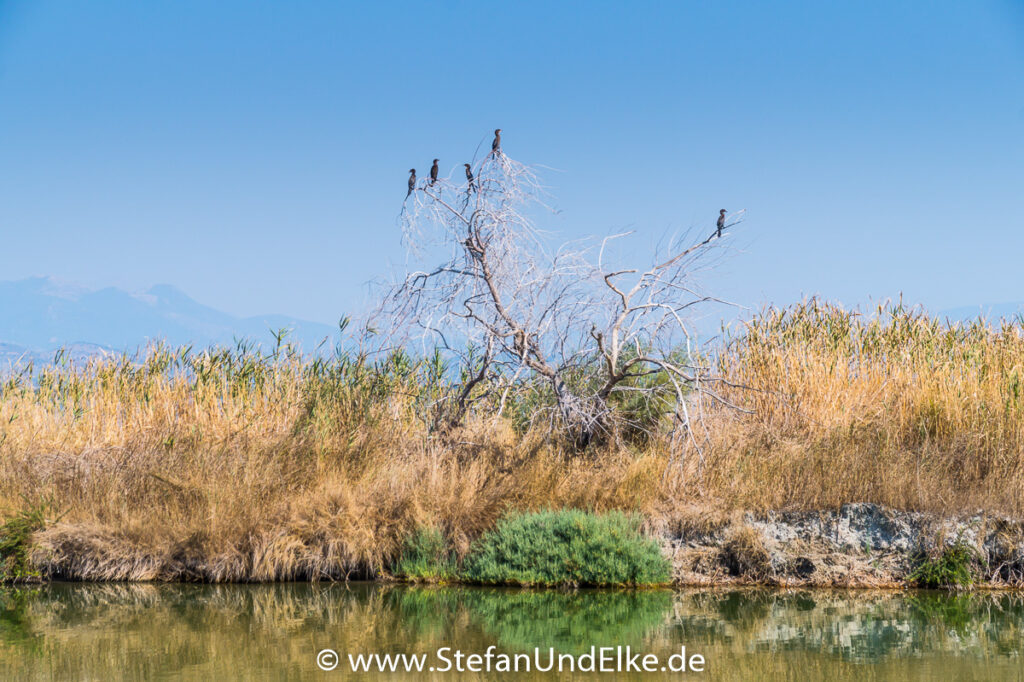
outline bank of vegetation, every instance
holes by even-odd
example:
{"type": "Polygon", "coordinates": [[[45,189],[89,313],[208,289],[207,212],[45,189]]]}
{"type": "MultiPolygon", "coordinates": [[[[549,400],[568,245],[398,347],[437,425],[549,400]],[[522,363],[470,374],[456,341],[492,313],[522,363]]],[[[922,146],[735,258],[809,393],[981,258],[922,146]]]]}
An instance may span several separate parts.
{"type": "Polygon", "coordinates": [[[6,522],[0,530],[0,552],[9,578],[51,577],[108,580],[247,580],[334,579],[393,575],[407,540],[422,529],[435,529],[454,563],[460,564],[508,512],[578,509],[596,512],[618,510],[641,515],[647,532],[705,524],[739,511],[832,509],[852,501],[952,515],[981,512],[1019,518],[1024,512],[1024,334],[1017,323],[951,325],[896,304],[863,314],[812,301],[758,315],[708,356],[718,376],[720,401],[709,401],[694,438],[679,438],[669,391],[641,404],[611,403],[630,418],[608,424],[601,438],[584,443],[559,424],[530,418],[550,395],[531,379],[502,394],[480,394],[459,424],[438,426],[438,399],[451,393],[461,376],[401,351],[374,358],[353,351],[311,361],[284,344],[266,353],[250,346],[206,351],[152,347],[136,358],[96,358],[81,366],[67,362],[7,372],[0,390],[0,501],[6,522]]]}

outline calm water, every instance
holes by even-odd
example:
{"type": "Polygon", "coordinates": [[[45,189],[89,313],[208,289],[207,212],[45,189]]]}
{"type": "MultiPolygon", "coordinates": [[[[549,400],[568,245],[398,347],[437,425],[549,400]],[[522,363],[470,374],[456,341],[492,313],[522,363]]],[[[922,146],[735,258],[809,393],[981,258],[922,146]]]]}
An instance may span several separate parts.
{"type": "MultiPolygon", "coordinates": [[[[575,593],[497,589],[392,587],[366,584],[233,586],[57,584],[41,588],[0,588],[0,680],[172,680],[385,678],[389,674],[352,674],[346,654],[427,654],[426,665],[446,666],[436,653],[440,647],[452,647],[444,656],[454,666],[455,652],[484,653],[489,645],[508,655],[541,649],[539,663],[546,668],[551,647],[559,654],[584,654],[593,646],[630,646],[632,653],[655,654],[663,664],[685,644],[688,658],[697,652],[707,660],[704,673],[604,674],[603,679],[812,680],[1024,680],[1024,596],[756,591],[583,591],[575,593]],[[328,647],[340,653],[341,663],[332,672],[317,668],[316,653],[328,647]]],[[[403,674],[404,679],[534,679],[558,676],[554,673],[423,673],[403,674]]],[[[564,672],[561,677],[598,677],[564,672]]]]}

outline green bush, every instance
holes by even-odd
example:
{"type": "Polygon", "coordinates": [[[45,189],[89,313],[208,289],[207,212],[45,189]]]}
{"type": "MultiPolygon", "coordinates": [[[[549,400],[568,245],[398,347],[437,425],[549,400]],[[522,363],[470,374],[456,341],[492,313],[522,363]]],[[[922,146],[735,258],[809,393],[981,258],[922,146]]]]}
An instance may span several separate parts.
{"type": "Polygon", "coordinates": [[[973,565],[976,555],[972,547],[962,540],[958,539],[954,544],[948,547],[937,557],[930,557],[924,556],[916,568],[908,577],[908,581],[920,587],[931,588],[957,589],[970,587],[974,581],[973,565]]]}
{"type": "Polygon", "coordinates": [[[45,505],[38,505],[21,511],[6,520],[0,528],[0,583],[23,582],[34,582],[40,580],[40,573],[31,565],[29,557],[32,535],[37,531],[42,530],[45,524],[45,505]]]}
{"type": "Polygon", "coordinates": [[[407,580],[424,581],[441,581],[456,578],[456,566],[443,535],[436,527],[420,527],[404,543],[400,556],[393,569],[395,574],[407,580]]]}
{"type": "Polygon", "coordinates": [[[657,543],[640,535],[640,517],[616,512],[598,515],[577,510],[509,514],[473,545],[465,562],[464,577],[470,581],[491,584],[606,586],[663,584],[669,581],[671,572],[669,563],[661,554],[657,543]]]}

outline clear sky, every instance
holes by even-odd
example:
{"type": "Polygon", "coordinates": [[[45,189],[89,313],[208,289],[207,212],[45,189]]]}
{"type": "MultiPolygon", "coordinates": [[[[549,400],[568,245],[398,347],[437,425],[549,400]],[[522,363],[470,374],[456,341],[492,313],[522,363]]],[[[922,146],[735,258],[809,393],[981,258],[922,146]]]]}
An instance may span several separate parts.
{"type": "Polygon", "coordinates": [[[90,286],[113,285],[132,290],[170,282],[201,301],[237,315],[280,312],[329,323],[362,305],[368,281],[403,259],[395,221],[410,166],[425,172],[436,155],[445,172],[466,160],[495,127],[503,128],[505,153],[521,161],[559,168],[546,176],[562,212],[546,226],[570,236],[635,229],[642,245],[689,226],[711,226],[719,208],[747,209],[747,221],[732,238],[737,251],[708,285],[743,304],[787,303],[815,293],[850,305],[896,295],[937,308],[1024,298],[1024,1],[879,2],[312,2],[0,0],[0,281],[46,274],[90,286]]]}

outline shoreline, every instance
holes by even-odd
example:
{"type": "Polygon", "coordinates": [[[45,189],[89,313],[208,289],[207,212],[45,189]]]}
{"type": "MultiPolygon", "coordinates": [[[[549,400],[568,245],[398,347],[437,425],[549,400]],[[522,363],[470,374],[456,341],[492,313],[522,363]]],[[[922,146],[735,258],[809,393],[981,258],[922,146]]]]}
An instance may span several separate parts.
{"type": "Polygon", "coordinates": [[[980,589],[1019,590],[1024,588],[1024,520],[983,513],[955,515],[899,511],[868,503],[851,503],[834,510],[811,512],[787,512],[747,513],[699,528],[685,526],[661,530],[663,552],[672,557],[674,584],[695,586],[748,584],[792,588],[904,589],[918,587],[915,572],[926,562],[941,562],[952,548],[964,547],[972,582],[957,589],[980,589]]]}
{"type": "MultiPolygon", "coordinates": [[[[677,589],[696,588],[863,589],[902,590],[918,587],[910,578],[921,563],[959,544],[971,548],[973,583],[962,590],[1024,590],[1024,520],[983,513],[953,516],[921,512],[904,512],[866,503],[851,503],[838,509],[813,512],[736,513],[730,516],[693,515],[647,523],[646,532],[658,542],[672,566],[672,580],[667,586],[677,589]]],[[[188,553],[186,540],[171,555],[151,553],[123,538],[80,529],[72,524],[57,524],[36,535],[29,558],[44,582],[268,583],[279,582],[404,582],[385,569],[365,567],[360,570],[340,563],[332,568],[323,560],[332,537],[321,537],[322,547],[306,546],[303,551],[320,559],[317,571],[304,573],[300,563],[292,574],[260,579],[257,550],[248,562],[252,573],[232,580],[209,580],[218,558],[188,553]]],[[[474,583],[446,579],[445,584],[460,585],[474,583]]]]}

